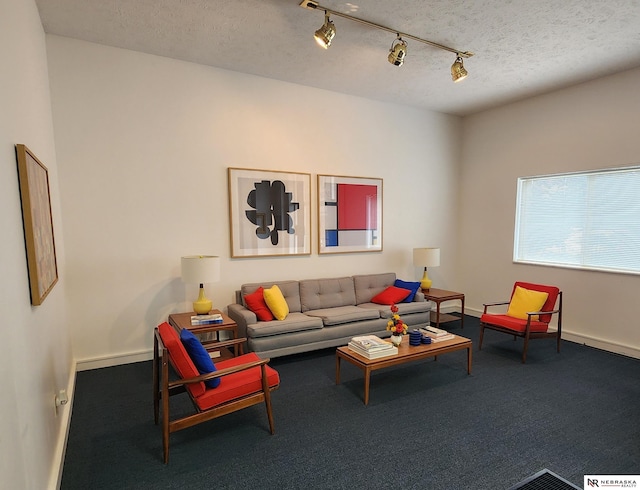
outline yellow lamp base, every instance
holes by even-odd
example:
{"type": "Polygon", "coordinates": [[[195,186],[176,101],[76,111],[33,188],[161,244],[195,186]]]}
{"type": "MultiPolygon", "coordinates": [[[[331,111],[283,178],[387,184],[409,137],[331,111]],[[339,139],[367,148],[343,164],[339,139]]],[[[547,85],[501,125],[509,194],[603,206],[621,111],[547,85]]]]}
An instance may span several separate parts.
{"type": "Polygon", "coordinates": [[[427,270],[427,268],[425,267],[423,276],[421,280],[421,289],[424,290],[429,290],[432,284],[432,280],[428,277],[427,270]]]}
{"type": "Polygon", "coordinates": [[[206,298],[204,294],[204,288],[201,283],[199,292],[199,296],[197,300],[193,302],[193,309],[196,314],[201,315],[207,314],[211,311],[212,307],[212,301],[206,298]]]}

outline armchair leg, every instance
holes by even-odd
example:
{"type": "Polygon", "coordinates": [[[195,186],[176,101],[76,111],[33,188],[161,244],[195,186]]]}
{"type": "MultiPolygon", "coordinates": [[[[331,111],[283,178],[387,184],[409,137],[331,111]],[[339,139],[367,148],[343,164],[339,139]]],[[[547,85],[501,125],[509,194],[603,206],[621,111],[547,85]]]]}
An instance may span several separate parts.
{"type": "MultiPolygon", "coordinates": [[[[524,364],[526,361],[527,352],[529,340],[529,336],[525,336],[524,340],[524,344],[522,358],[522,363],[524,364]]],[[[514,339],[515,341],[515,336],[514,339]]]]}
{"type": "Polygon", "coordinates": [[[270,390],[268,384],[267,376],[266,371],[266,365],[263,364],[261,367],[262,373],[262,383],[264,394],[265,403],[271,435],[275,433],[273,416],[271,403],[270,390]]]}
{"type": "Polygon", "coordinates": [[[481,350],[483,341],[484,329],[484,324],[482,323],[480,323],[480,327],[479,338],[478,346],[479,350],[481,350]]]}
{"type": "Polygon", "coordinates": [[[170,422],[169,407],[169,400],[168,377],[169,376],[168,361],[166,357],[162,357],[162,391],[161,395],[162,407],[162,432],[163,456],[164,464],[168,464],[169,454],[169,443],[170,431],[169,426],[170,422]]]}
{"type": "Polygon", "coordinates": [[[158,341],[154,334],[153,368],[153,391],[154,413],[154,419],[155,425],[158,425],[159,419],[159,400],[160,396],[159,389],[160,391],[159,385],[160,369],[158,341]]]}

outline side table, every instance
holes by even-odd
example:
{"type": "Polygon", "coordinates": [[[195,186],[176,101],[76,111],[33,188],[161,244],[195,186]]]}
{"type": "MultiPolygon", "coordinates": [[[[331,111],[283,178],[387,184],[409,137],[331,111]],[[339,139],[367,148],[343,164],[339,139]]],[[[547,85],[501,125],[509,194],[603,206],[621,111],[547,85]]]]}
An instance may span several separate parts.
{"type": "MultiPolygon", "coordinates": [[[[222,323],[202,325],[191,325],[191,316],[195,315],[195,312],[178,313],[170,314],[168,320],[169,324],[173,326],[179,333],[183,329],[187,329],[196,335],[214,332],[216,335],[216,340],[219,340],[218,335],[220,331],[231,331],[234,339],[238,338],[238,327],[236,322],[220,310],[214,309],[208,314],[220,314],[224,318],[222,323]]],[[[235,356],[243,353],[241,345],[235,345],[234,350],[235,356]]]]}
{"type": "Polygon", "coordinates": [[[430,288],[430,289],[422,291],[426,299],[436,303],[436,328],[439,328],[441,323],[458,320],[461,320],[461,328],[464,328],[464,309],[465,295],[462,293],[451,291],[434,288],[430,288]],[[461,302],[461,316],[459,319],[457,316],[445,314],[440,315],[440,305],[443,301],[460,300],[461,302]]]}

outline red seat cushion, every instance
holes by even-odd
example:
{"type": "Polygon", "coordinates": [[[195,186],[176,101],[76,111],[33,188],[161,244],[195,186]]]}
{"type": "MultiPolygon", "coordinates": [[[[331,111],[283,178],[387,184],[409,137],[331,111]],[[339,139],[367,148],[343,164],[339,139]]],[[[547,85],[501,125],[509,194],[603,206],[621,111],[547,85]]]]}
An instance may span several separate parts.
{"type": "MultiPolygon", "coordinates": [[[[198,406],[201,410],[206,410],[213,407],[249,394],[253,394],[262,390],[261,366],[257,366],[252,368],[242,371],[221,377],[221,384],[215,389],[207,389],[205,393],[195,399],[198,406]]],[[[217,362],[216,367],[220,370],[259,360],[259,356],[252,352],[237,357],[217,362]]],[[[267,365],[266,368],[268,385],[271,387],[277,386],[280,381],[278,372],[267,365]]]]}
{"type": "MultiPolygon", "coordinates": [[[[480,319],[481,323],[499,326],[516,332],[523,333],[526,328],[527,320],[520,319],[502,314],[488,314],[484,313],[480,319]]],[[[530,328],[530,332],[546,332],[549,324],[541,321],[531,321],[530,328]]]]}
{"type": "MultiPolygon", "coordinates": [[[[540,311],[550,311],[554,310],[557,298],[559,294],[559,288],[556,287],[524,282],[515,282],[512,293],[512,297],[517,285],[525,289],[549,293],[548,297],[540,311]]],[[[540,315],[539,321],[548,323],[551,321],[552,315],[540,315]]]]}
{"type": "MultiPolygon", "coordinates": [[[[158,331],[164,345],[167,349],[173,365],[181,378],[186,379],[200,376],[199,372],[188,354],[181,341],[176,330],[166,322],[158,326],[158,331]]],[[[206,391],[204,382],[188,384],[187,388],[194,398],[203,395],[206,391]]]]}

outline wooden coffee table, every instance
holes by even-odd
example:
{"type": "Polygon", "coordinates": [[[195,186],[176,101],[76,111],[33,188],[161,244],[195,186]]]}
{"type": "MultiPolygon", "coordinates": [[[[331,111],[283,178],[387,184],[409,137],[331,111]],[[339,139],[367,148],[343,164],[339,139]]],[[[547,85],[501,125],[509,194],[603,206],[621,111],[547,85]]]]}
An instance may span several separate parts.
{"type": "Polygon", "coordinates": [[[405,335],[401,344],[398,348],[398,354],[371,360],[356,353],[345,346],[336,349],[336,384],[340,384],[340,363],[342,359],[364,370],[364,404],[367,405],[369,400],[370,379],[372,371],[423,359],[429,357],[436,357],[442,354],[467,349],[467,372],[471,375],[472,357],[472,340],[457,335],[452,339],[436,343],[413,346],[409,345],[409,336],[405,335]]]}

